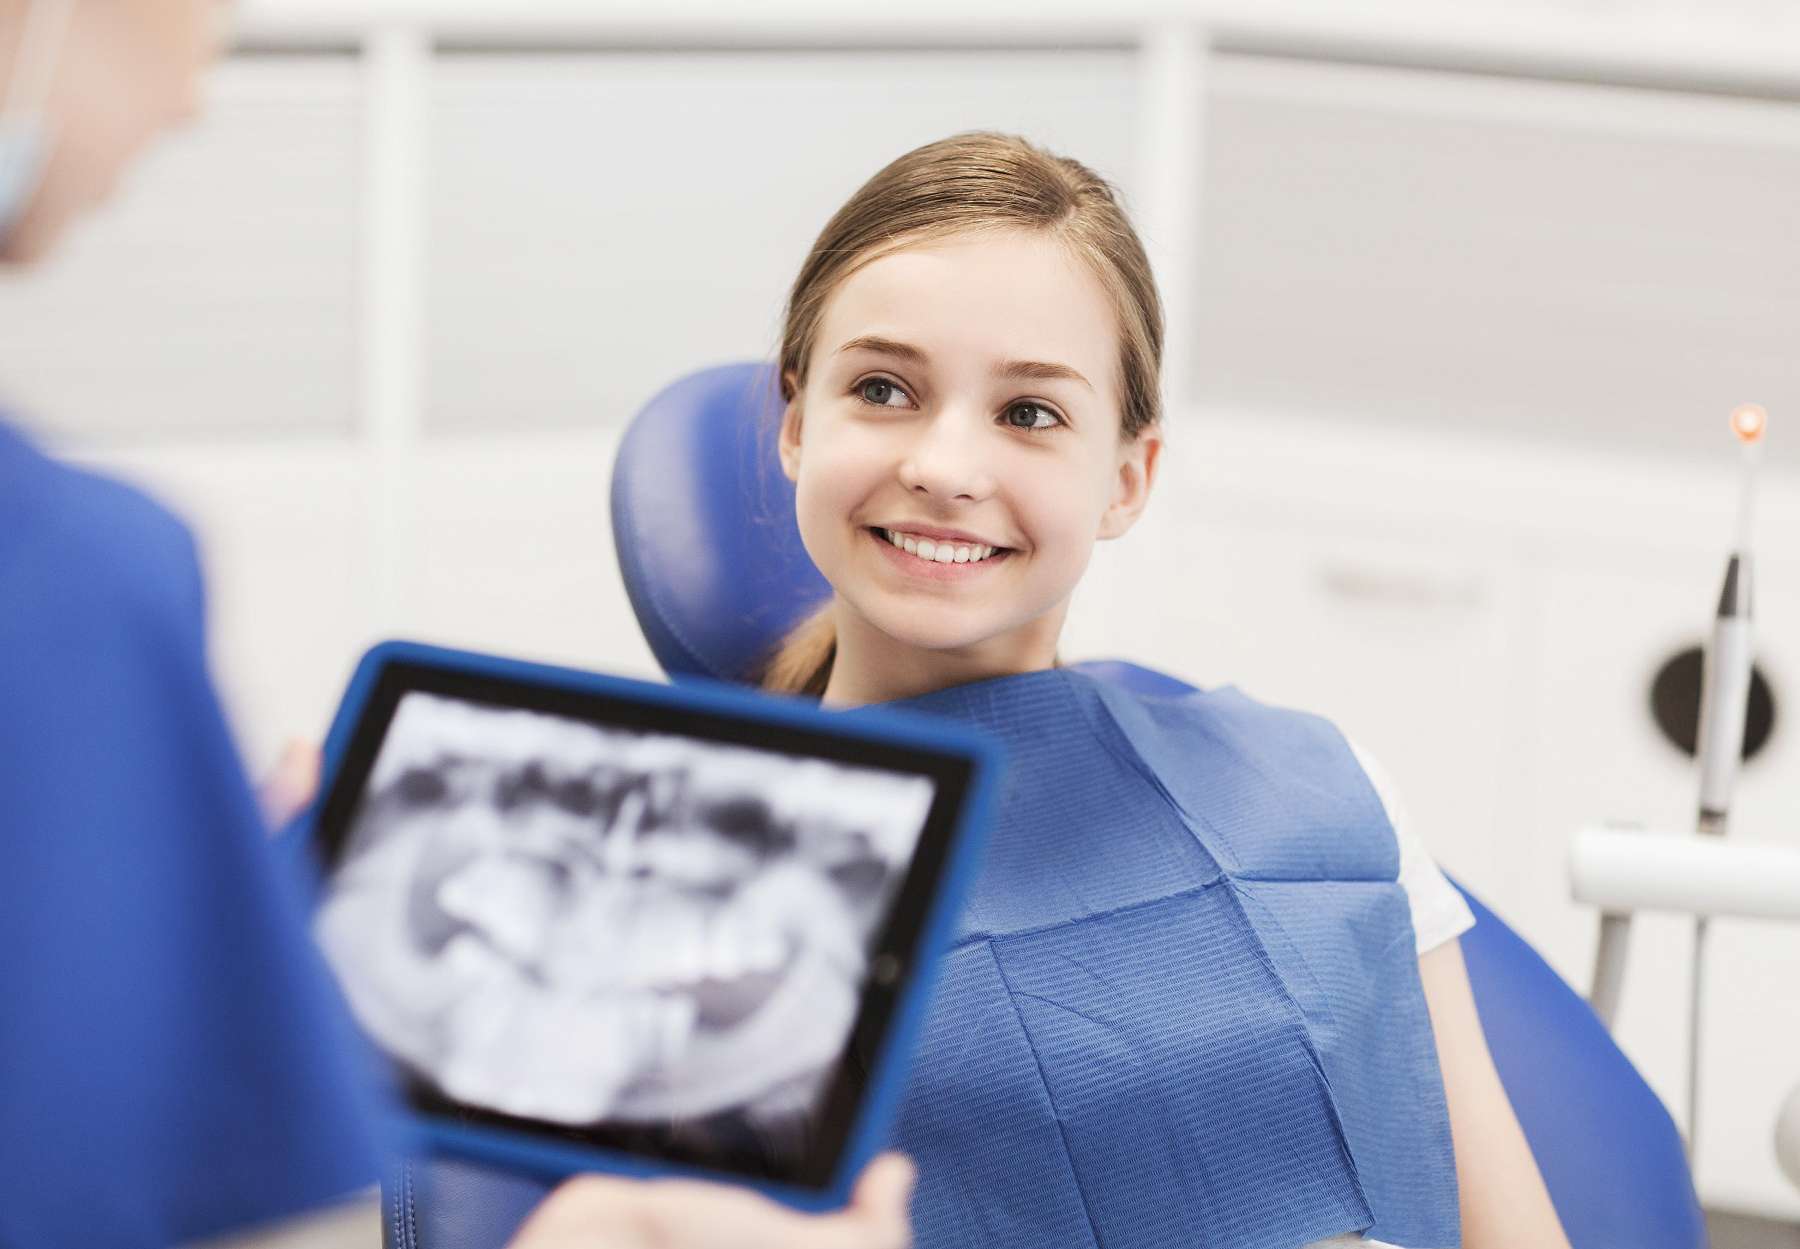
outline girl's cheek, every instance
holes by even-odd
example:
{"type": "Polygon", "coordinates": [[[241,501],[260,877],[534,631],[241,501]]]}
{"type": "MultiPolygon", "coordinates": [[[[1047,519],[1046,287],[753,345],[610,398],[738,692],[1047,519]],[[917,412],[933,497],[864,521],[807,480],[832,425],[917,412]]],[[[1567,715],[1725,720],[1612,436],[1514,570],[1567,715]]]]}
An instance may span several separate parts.
{"type": "Polygon", "coordinates": [[[804,461],[796,489],[796,518],[802,541],[816,561],[828,557],[846,519],[856,507],[856,497],[842,477],[828,462],[804,461]]]}
{"type": "Polygon", "coordinates": [[[850,431],[822,442],[817,448],[808,448],[809,456],[803,459],[802,475],[810,473],[822,491],[835,495],[848,495],[867,488],[893,473],[894,457],[890,441],[855,431],[850,431]]]}

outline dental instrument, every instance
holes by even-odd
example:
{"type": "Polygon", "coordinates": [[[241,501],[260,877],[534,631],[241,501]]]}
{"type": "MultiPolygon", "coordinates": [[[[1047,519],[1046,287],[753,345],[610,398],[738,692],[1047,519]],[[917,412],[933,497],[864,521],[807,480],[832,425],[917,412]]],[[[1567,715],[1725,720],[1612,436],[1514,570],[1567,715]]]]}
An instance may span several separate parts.
{"type": "MultiPolygon", "coordinates": [[[[1740,490],[1736,535],[1716,613],[1711,644],[1706,651],[1696,752],[1700,771],[1697,831],[1706,836],[1723,836],[1728,829],[1731,803],[1741,760],[1752,675],[1753,640],[1751,531],[1754,517],[1754,495],[1761,443],[1767,424],[1767,412],[1757,404],[1742,404],[1731,413],[1730,425],[1740,444],[1740,490]]],[[[1690,980],[1687,1142],[1690,1158],[1696,1146],[1704,961],[1708,919],[1704,914],[1695,916],[1693,970],[1690,980]]]]}

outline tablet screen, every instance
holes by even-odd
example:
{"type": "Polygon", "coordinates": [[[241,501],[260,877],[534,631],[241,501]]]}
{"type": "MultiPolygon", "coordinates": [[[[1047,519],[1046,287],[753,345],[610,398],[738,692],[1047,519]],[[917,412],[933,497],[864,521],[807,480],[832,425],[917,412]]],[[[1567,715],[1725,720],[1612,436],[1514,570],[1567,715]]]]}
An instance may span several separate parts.
{"type": "Polygon", "coordinates": [[[775,725],[419,666],[389,665],[366,709],[322,812],[318,842],[326,877],[314,928],[362,1028],[397,1065],[411,1104],[425,1114],[804,1186],[826,1183],[841,1148],[923,912],[967,774],[965,760],[828,731],[775,725]]]}

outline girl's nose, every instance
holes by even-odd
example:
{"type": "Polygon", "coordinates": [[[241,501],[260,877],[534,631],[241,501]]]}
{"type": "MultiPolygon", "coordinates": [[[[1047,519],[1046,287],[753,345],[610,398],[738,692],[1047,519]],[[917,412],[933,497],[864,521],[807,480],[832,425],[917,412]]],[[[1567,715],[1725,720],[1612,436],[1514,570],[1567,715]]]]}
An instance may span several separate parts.
{"type": "Polygon", "coordinates": [[[911,492],[921,492],[943,500],[980,501],[994,492],[994,477],[986,459],[990,449],[981,435],[987,431],[980,416],[944,411],[925,423],[898,468],[899,481],[911,492]]]}

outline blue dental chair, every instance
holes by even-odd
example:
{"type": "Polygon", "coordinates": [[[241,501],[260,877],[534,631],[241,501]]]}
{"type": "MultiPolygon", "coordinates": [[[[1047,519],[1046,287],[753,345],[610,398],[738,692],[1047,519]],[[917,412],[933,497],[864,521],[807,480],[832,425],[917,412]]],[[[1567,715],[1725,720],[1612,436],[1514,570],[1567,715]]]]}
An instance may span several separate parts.
{"type": "MultiPolygon", "coordinates": [[[[738,363],[700,371],[672,384],[638,413],[621,446],[613,471],[611,511],[619,563],[634,611],[655,656],[670,676],[748,681],[774,643],[826,599],[830,588],[805,555],[793,518],[793,491],[773,455],[773,429],[782,407],[772,368],[738,363]]],[[[1588,1007],[1537,954],[1465,889],[1478,923],[1461,941],[1483,1026],[1499,1072],[1574,1249],[1705,1249],[1708,1240],[1679,1135],[1670,1116],[1588,1007]]],[[[435,1160],[402,1165],[384,1186],[385,1241],[393,1249],[499,1249],[548,1188],[542,1182],[458,1162],[435,1160]]],[[[1192,688],[1167,675],[1116,660],[1078,664],[1092,675],[1148,692],[1180,692],[1192,688]]]]}

